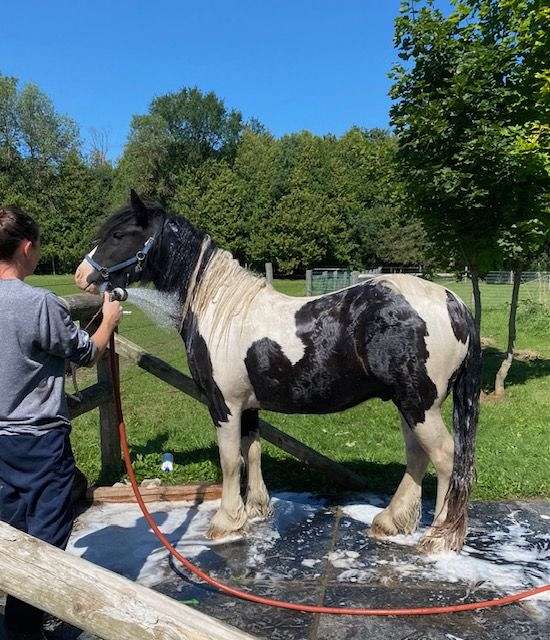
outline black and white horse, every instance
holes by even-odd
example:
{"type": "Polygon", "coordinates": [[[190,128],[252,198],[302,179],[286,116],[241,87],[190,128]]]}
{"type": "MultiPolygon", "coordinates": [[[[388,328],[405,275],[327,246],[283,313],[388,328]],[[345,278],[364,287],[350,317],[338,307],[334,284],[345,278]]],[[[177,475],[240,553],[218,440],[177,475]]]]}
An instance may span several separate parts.
{"type": "Polygon", "coordinates": [[[192,377],[208,399],[209,411],[215,424],[223,474],[223,494],[220,507],[212,521],[209,536],[218,538],[244,528],[248,520],[270,515],[269,496],[262,477],[258,409],[287,413],[320,414],[340,411],[374,397],[392,401],[400,411],[407,463],[405,474],[389,505],[373,520],[372,533],[376,538],[414,531],[419,523],[422,479],[430,460],[435,466],[438,482],[434,523],[420,544],[426,552],[462,548],[466,531],[467,503],[474,475],[474,448],[480,387],[481,359],[479,336],[467,307],[447,289],[416,277],[400,274],[375,276],[363,282],[334,293],[311,298],[290,297],[274,290],[266,281],[241,267],[231,254],[216,247],[210,237],[179,216],[168,215],[160,206],[143,202],[133,191],[128,205],[113,215],[101,228],[97,247],[80,265],[74,278],[81,289],[96,290],[104,283],[124,287],[136,282],[151,283],[171,300],[172,318],[184,341],[192,377]],[[452,388],[454,397],[454,443],[441,417],[441,405],[452,388]],[[241,498],[240,476],[243,458],[248,473],[246,499],[241,498]]]}

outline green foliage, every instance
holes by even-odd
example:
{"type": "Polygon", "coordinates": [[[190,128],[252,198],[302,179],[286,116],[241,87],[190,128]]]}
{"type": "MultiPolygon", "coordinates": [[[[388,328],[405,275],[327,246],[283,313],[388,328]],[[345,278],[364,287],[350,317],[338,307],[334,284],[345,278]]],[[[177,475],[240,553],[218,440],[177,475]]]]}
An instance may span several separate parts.
{"type": "Polygon", "coordinates": [[[381,130],[366,131],[355,128],[340,138],[316,136],[306,131],[276,139],[267,133],[246,128],[240,141],[233,161],[213,158],[196,167],[189,167],[178,175],[175,194],[170,206],[211,234],[213,238],[248,264],[260,269],[266,261],[273,261],[281,274],[300,272],[313,265],[370,266],[374,264],[426,264],[428,244],[420,222],[409,212],[404,212],[402,185],[396,173],[394,137],[381,130]]]}
{"type": "Polygon", "coordinates": [[[544,302],[538,300],[533,297],[529,297],[524,300],[518,309],[517,321],[524,332],[536,337],[545,339],[548,335],[548,328],[550,325],[550,301],[544,302]]]}
{"type": "Polygon", "coordinates": [[[509,229],[503,230],[499,239],[498,243],[503,253],[506,257],[506,263],[513,268],[521,269],[527,265],[536,257],[540,255],[542,247],[549,237],[549,227],[537,219],[529,219],[512,224],[509,229]]]}
{"type": "Polygon", "coordinates": [[[119,165],[113,197],[118,204],[124,201],[130,188],[137,188],[143,195],[156,199],[165,204],[174,196],[180,173],[191,167],[197,167],[206,161],[214,158],[227,159],[234,156],[244,126],[240,112],[234,110],[228,111],[221,99],[211,92],[206,94],[195,88],[184,88],[178,92],[164,95],[153,99],[147,114],[133,116],[130,135],[119,165]]]}
{"type": "Polygon", "coordinates": [[[73,271],[88,247],[94,228],[106,209],[112,180],[112,168],[107,163],[87,161],[81,154],[78,129],[75,123],[67,117],[57,113],[50,99],[34,85],[30,84],[19,90],[16,79],[0,75],[0,203],[20,205],[36,218],[42,230],[42,257],[40,268],[48,270],[53,268],[63,272],[73,271]]]}
{"type": "Polygon", "coordinates": [[[446,17],[432,2],[403,2],[402,15],[396,20],[395,41],[403,63],[394,67],[391,95],[396,101],[390,113],[399,139],[399,159],[406,182],[406,192],[421,216],[430,237],[438,247],[440,256],[482,272],[504,259],[498,238],[513,225],[537,218],[548,224],[548,156],[543,141],[545,128],[540,107],[546,64],[541,50],[549,50],[539,39],[549,42],[541,23],[547,14],[536,0],[467,0],[454,2],[454,10],[446,17]],[[533,22],[540,26],[533,33],[533,22]]]}

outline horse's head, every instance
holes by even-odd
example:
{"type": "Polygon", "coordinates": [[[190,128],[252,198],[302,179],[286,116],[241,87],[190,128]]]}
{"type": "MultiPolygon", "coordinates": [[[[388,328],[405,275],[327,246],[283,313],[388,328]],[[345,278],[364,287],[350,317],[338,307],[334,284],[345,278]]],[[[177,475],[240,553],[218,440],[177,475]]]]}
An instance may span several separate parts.
{"type": "Polygon", "coordinates": [[[149,256],[159,238],[165,217],[164,211],[158,206],[144,203],[134,190],[131,190],[129,203],[110,217],[99,230],[96,247],[83,259],[75,274],[75,282],[79,288],[93,293],[97,293],[108,288],[120,287],[125,288],[130,284],[136,282],[145,282],[151,279],[151,273],[147,266],[149,256]]]}

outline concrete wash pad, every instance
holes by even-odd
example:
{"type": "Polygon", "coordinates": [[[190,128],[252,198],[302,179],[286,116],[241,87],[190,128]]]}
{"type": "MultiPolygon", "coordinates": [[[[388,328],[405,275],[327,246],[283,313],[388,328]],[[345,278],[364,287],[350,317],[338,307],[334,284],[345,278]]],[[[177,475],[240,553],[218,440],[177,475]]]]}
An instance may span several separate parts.
{"type": "MultiPolygon", "coordinates": [[[[464,552],[425,557],[416,552],[415,545],[432,514],[426,513],[419,533],[382,543],[368,538],[368,530],[374,516],[385,505],[386,497],[369,494],[355,494],[336,503],[307,494],[280,493],[273,496],[274,515],[270,520],[253,524],[247,534],[216,542],[205,539],[209,521],[218,505],[218,501],[194,505],[187,503],[155,503],[148,505],[158,524],[182,553],[218,579],[255,593],[284,600],[333,606],[408,607],[450,604],[486,599],[550,582],[550,506],[544,502],[473,503],[470,508],[470,531],[464,552]]],[[[79,517],[68,551],[182,601],[197,600],[192,606],[261,638],[282,639],[374,639],[411,640],[548,639],[550,635],[550,600],[547,593],[514,605],[477,612],[424,617],[390,618],[319,616],[289,612],[232,599],[199,582],[193,576],[179,575],[169,568],[167,553],[149,530],[137,506],[124,504],[92,507],[79,517]]],[[[90,638],[85,634],[63,628],[58,630],[59,638],[90,638]]]]}

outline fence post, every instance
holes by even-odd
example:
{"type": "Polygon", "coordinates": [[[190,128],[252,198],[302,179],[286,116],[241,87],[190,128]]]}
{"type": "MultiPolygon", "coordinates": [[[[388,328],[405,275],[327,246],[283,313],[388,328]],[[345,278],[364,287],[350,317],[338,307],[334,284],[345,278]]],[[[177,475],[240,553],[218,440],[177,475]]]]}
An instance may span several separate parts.
{"type": "Polygon", "coordinates": [[[311,296],[312,294],[312,271],[313,270],[310,269],[306,270],[306,296],[311,296]]]}
{"type": "Polygon", "coordinates": [[[267,262],[266,264],[265,262],[265,270],[267,282],[270,284],[273,284],[273,266],[271,262],[267,262]]]}
{"type": "MultiPolygon", "coordinates": [[[[111,484],[119,478],[122,466],[122,461],[121,446],[119,437],[117,416],[114,394],[111,394],[110,399],[99,406],[100,424],[101,466],[100,484],[111,484]]],[[[109,354],[107,353],[98,361],[97,368],[98,383],[102,384],[110,389],[114,389],[114,382],[111,373],[109,363],[109,354]]],[[[118,354],[116,357],[118,363],[118,354]]]]}
{"type": "Polygon", "coordinates": [[[358,283],[360,271],[352,271],[351,276],[351,284],[354,285],[358,283]]]}

